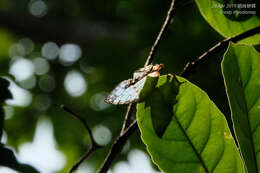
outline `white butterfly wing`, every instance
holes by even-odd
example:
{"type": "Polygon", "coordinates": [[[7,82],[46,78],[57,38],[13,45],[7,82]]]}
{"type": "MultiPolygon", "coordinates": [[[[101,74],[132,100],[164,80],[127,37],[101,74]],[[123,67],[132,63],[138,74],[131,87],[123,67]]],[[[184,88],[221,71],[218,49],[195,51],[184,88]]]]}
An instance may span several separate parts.
{"type": "Polygon", "coordinates": [[[146,78],[145,76],[144,78],[143,78],[134,84],[129,86],[129,84],[131,81],[131,79],[125,80],[118,84],[115,88],[108,96],[105,100],[107,103],[112,104],[116,104],[114,105],[121,104],[127,104],[132,103],[138,101],[139,97],[139,95],[144,85],[146,78]]]}

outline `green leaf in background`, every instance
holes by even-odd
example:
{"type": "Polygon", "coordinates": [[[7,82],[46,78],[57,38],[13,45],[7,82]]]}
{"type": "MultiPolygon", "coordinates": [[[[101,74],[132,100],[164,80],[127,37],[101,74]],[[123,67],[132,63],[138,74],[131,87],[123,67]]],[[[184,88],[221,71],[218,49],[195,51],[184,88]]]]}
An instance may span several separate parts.
{"type": "Polygon", "coordinates": [[[8,88],[9,86],[9,81],[7,81],[7,80],[0,77],[0,142],[1,140],[1,139],[3,131],[4,117],[3,104],[6,99],[8,99],[12,98],[12,95],[8,88]]]}
{"type": "MultiPolygon", "coordinates": [[[[203,172],[226,173],[244,173],[243,164],[224,116],[210,99],[205,92],[181,77],[177,77],[178,81],[173,77],[169,77],[165,75],[159,78],[157,83],[152,92],[137,105],[137,119],[143,141],[147,147],[147,149],[151,156],[154,163],[156,163],[161,170],[167,173],[177,172],[186,173],[199,173],[203,172]],[[156,126],[153,120],[156,113],[157,121],[164,121],[168,119],[168,123],[162,123],[166,125],[160,138],[158,134],[156,126]],[[162,120],[157,117],[161,116],[162,120]]],[[[146,83],[154,79],[148,77],[146,83]]],[[[145,85],[143,91],[147,86],[145,85]]]]}
{"type": "MultiPolygon", "coordinates": [[[[39,173],[37,170],[29,165],[18,162],[13,151],[2,144],[0,142],[0,166],[5,166],[23,173],[39,173]]],[[[4,117],[3,105],[5,100],[7,99],[11,99],[12,97],[12,95],[8,88],[10,84],[8,80],[5,79],[0,77],[0,141],[2,136],[3,131],[4,117]]]]}
{"type": "Polygon", "coordinates": [[[29,165],[25,164],[19,163],[16,158],[13,151],[11,149],[4,147],[0,142],[0,166],[5,166],[20,172],[23,173],[39,173],[36,169],[29,165]]]}
{"type": "MultiPolygon", "coordinates": [[[[229,37],[237,35],[255,27],[260,26],[260,19],[259,17],[255,15],[251,15],[244,20],[232,20],[226,15],[224,15],[223,11],[233,11],[237,9],[226,8],[226,9],[222,6],[225,4],[220,1],[206,0],[196,0],[196,2],[199,8],[200,12],[206,21],[218,32],[225,37],[229,37]]],[[[253,44],[260,44],[260,35],[257,35],[250,37],[239,42],[242,42],[240,43],[253,44]]],[[[253,2],[251,1],[243,1],[243,3],[236,1],[230,1],[229,5],[230,4],[253,4],[253,2]]],[[[253,7],[252,9],[248,9],[248,11],[253,10],[257,11],[253,7]]],[[[243,17],[243,14],[239,15],[243,17]]]]}
{"type": "Polygon", "coordinates": [[[0,77],[0,103],[3,104],[1,103],[7,99],[11,99],[12,97],[12,95],[8,88],[10,84],[8,80],[5,79],[0,77]]]}
{"type": "Polygon", "coordinates": [[[224,77],[227,95],[228,95],[229,102],[235,131],[243,157],[249,173],[253,173],[260,172],[260,54],[253,47],[244,45],[238,45],[231,43],[230,44],[227,51],[224,56],[222,64],[222,69],[224,77]]]}
{"type": "Polygon", "coordinates": [[[10,58],[8,56],[8,51],[10,47],[13,43],[15,43],[13,36],[9,33],[11,32],[7,32],[9,31],[1,28],[0,29],[0,57],[10,58]]]}

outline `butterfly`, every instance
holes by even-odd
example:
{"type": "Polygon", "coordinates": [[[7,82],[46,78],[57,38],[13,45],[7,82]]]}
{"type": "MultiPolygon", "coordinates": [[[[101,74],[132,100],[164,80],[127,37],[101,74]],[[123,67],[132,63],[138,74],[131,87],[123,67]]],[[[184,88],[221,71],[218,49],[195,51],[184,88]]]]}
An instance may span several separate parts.
{"type": "Polygon", "coordinates": [[[141,68],[133,73],[133,78],[131,79],[125,80],[119,83],[112,91],[107,97],[105,100],[105,103],[118,105],[119,104],[127,104],[131,103],[136,102],[139,100],[139,96],[142,89],[145,83],[146,79],[147,76],[154,77],[159,77],[160,75],[159,71],[165,66],[162,64],[156,64],[154,65],[149,65],[145,67],[141,68]]]}

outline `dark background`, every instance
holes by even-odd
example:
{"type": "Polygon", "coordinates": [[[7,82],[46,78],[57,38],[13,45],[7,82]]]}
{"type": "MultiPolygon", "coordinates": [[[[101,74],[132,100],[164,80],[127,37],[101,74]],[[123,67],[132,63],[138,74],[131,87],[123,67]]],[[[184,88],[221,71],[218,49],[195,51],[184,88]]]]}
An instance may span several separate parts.
{"type": "MultiPolygon", "coordinates": [[[[82,125],[68,114],[55,107],[55,103],[62,103],[83,116],[92,128],[98,125],[106,126],[112,132],[112,139],[105,148],[94,153],[87,161],[97,169],[102,162],[113,140],[119,135],[126,108],[126,106],[111,106],[98,110],[94,107],[99,107],[100,102],[93,101],[96,94],[109,93],[117,83],[131,77],[133,71],[143,66],[154,41],[166,16],[170,1],[150,0],[101,0],[97,1],[83,0],[72,1],[46,0],[42,1],[48,10],[36,15],[30,11],[32,4],[41,0],[0,0],[0,76],[7,76],[11,79],[15,80],[9,72],[12,57],[8,53],[11,46],[23,38],[30,38],[34,44],[34,50],[28,54],[23,56],[30,60],[41,56],[41,49],[46,42],[52,41],[60,47],[67,43],[77,44],[82,49],[82,57],[71,65],[65,66],[60,63],[58,59],[49,61],[50,69],[48,73],[55,81],[55,89],[46,92],[40,87],[39,82],[43,75],[36,75],[36,86],[28,90],[32,95],[32,103],[26,107],[12,106],[14,110],[13,116],[5,121],[4,129],[8,138],[7,144],[17,150],[21,144],[32,141],[38,120],[44,117],[52,121],[57,147],[67,156],[66,171],[90,146],[90,141],[87,133],[82,125]],[[64,79],[71,70],[75,70],[83,76],[89,85],[86,91],[81,97],[71,97],[64,87],[64,79]],[[51,99],[51,105],[45,109],[41,109],[41,106],[35,106],[36,104],[47,105],[51,99]],[[46,99],[36,100],[38,95],[44,95],[49,101],[45,103],[46,99]]],[[[194,1],[177,1],[177,4],[187,4],[179,7],[172,23],[157,52],[154,63],[163,63],[166,67],[162,70],[162,74],[172,73],[179,74],[187,62],[195,59],[219,41],[223,39],[201,16],[194,1]]],[[[198,67],[197,71],[189,77],[189,80],[204,90],[226,116],[230,116],[221,73],[220,64],[224,51],[211,57],[210,61],[198,67]]],[[[145,147],[137,131],[130,139],[130,148],[118,156],[114,163],[127,158],[127,153],[133,149],[140,149],[145,151],[145,147]]],[[[22,86],[21,82],[16,83],[22,86]]]]}

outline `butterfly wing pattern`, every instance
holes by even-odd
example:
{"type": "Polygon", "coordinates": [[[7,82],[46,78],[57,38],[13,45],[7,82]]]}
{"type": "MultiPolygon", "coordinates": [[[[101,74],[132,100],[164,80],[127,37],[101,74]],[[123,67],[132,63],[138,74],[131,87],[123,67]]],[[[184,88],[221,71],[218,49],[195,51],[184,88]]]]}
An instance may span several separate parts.
{"type": "Polygon", "coordinates": [[[118,105],[119,104],[127,104],[135,102],[137,102],[139,98],[140,93],[145,83],[147,76],[150,75],[158,78],[160,69],[163,67],[163,64],[156,64],[154,65],[150,65],[140,69],[134,72],[133,79],[131,79],[125,80],[119,83],[112,91],[105,100],[106,103],[118,105]]]}

